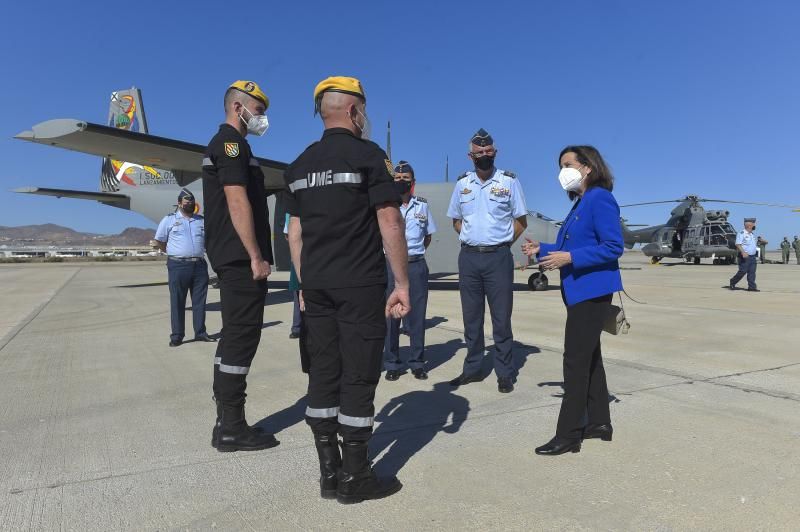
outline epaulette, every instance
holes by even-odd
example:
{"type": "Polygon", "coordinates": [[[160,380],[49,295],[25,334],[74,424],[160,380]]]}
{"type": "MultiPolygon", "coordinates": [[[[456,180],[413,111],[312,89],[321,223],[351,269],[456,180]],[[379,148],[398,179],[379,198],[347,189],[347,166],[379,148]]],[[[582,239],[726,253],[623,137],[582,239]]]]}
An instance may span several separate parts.
{"type": "Polygon", "coordinates": [[[427,199],[424,198],[419,196],[414,196],[416,200],[417,200],[423,203],[427,203],[427,199]]]}
{"type": "Polygon", "coordinates": [[[505,171],[504,169],[503,174],[513,179],[517,178],[516,177],[516,174],[513,172],[506,170],[505,171]]]}
{"type": "Polygon", "coordinates": [[[460,175],[459,175],[457,179],[459,180],[466,177],[469,173],[470,172],[465,172],[460,175]]]}

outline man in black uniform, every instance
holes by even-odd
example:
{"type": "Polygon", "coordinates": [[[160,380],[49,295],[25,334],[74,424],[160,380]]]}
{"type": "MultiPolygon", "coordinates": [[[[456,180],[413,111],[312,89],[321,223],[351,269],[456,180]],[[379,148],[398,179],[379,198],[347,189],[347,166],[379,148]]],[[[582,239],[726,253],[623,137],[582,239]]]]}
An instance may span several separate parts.
{"type": "Polygon", "coordinates": [[[207,147],[202,170],[204,198],[206,205],[205,223],[207,252],[212,266],[219,279],[222,322],[222,338],[218,344],[214,365],[214,395],[217,406],[217,422],[212,433],[212,445],[220,452],[265,449],[279,444],[275,437],[247,425],[244,412],[246,377],[260,340],[268,278],[273,260],[263,174],[254,158],[245,137],[248,133],[260,136],[266,131],[268,124],[265,114],[269,101],[255,82],[238,80],[228,88],[224,98],[226,119],[207,147]]]}
{"type": "Polygon", "coordinates": [[[392,166],[384,151],[367,139],[366,97],[360,82],[354,78],[332,77],[319,83],[314,92],[316,111],[320,113],[325,127],[321,140],[311,145],[285,171],[287,210],[290,214],[289,239],[292,259],[301,284],[310,364],[306,419],[313,432],[320,462],[322,496],[348,504],[388,496],[398,491],[402,486],[396,478],[381,483],[369,465],[367,444],[372,434],[375,390],[380,378],[387,316],[404,317],[410,308],[408,287],[407,254],[403,222],[399,209],[400,198],[393,185],[392,166]],[[386,258],[390,263],[395,279],[395,290],[386,297],[386,258]],[[337,433],[342,436],[342,456],[339,452],[337,433]]]}

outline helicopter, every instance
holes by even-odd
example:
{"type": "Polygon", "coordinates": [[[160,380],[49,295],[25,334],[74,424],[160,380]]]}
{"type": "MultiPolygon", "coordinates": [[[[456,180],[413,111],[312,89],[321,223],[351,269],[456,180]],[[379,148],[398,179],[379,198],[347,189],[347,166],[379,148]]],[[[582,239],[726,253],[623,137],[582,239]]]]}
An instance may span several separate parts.
{"type": "Polygon", "coordinates": [[[621,219],[624,243],[627,249],[632,249],[636,243],[641,244],[641,250],[646,256],[651,257],[651,263],[656,264],[664,258],[680,258],[690,263],[700,264],[702,258],[712,258],[714,264],[734,264],[738,252],[735,245],[737,233],[733,226],[728,222],[729,210],[707,210],[700,204],[705,202],[751,205],[797,209],[789,205],[702,198],[695,195],[689,195],[680,199],[629,204],[619,206],[622,208],[657,204],[678,203],[665,224],[636,229],[630,229],[637,226],[626,224],[625,218],[621,219]]]}

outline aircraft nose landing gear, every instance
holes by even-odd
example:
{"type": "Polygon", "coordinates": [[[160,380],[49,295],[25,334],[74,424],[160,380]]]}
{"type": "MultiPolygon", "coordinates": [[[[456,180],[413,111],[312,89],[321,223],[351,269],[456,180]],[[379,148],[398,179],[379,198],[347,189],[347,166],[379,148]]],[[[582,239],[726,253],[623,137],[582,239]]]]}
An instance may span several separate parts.
{"type": "Polygon", "coordinates": [[[544,291],[548,289],[549,283],[547,276],[541,272],[536,272],[530,275],[528,280],[528,284],[529,288],[533,291],[544,291]]]}

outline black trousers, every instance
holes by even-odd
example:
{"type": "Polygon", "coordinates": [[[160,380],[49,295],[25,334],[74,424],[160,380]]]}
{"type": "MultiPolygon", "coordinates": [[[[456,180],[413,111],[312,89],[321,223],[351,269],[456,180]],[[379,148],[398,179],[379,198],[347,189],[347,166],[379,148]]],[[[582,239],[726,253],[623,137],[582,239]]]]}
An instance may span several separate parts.
{"type": "Polygon", "coordinates": [[[588,422],[594,424],[610,423],[609,397],[605,373],[602,361],[600,338],[605,318],[609,310],[612,294],[581,302],[567,307],[567,315],[563,361],[564,394],[558,419],[556,435],[564,439],[580,439],[582,435],[584,415],[588,412],[588,422]]]}
{"type": "Polygon", "coordinates": [[[746,258],[744,258],[740,255],[737,256],[739,268],[737,272],[730,280],[731,284],[736,285],[746,274],[747,276],[748,289],[757,289],[755,278],[756,280],[757,259],[754,255],[750,255],[746,258]]]}
{"type": "Polygon", "coordinates": [[[216,272],[219,280],[222,324],[221,338],[217,345],[214,376],[214,396],[225,405],[239,406],[245,403],[246,377],[259,344],[263,322],[265,298],[267,293],[267,280],[253,281],[251,267],[249,261],[240,261],[221,266],[216,272]]]}
{"type": "Polygon", "coordinates": [[[382,366],[382,352],[386,333],[385,306],[385,284],[371,286],[320,290],[314,289],[303,290],[305,304],[304,325],[306,329],[306,344],[310,361],[306,419],[313,432],[319,434],[340,433],[344,441],[368,441],[372,434],[374,415],[374,397],[382,366]]]}

